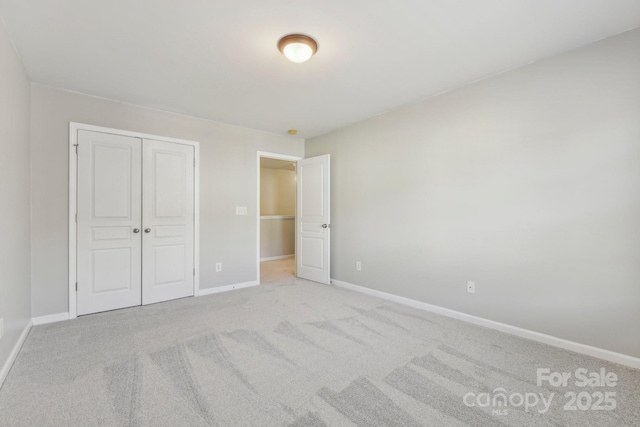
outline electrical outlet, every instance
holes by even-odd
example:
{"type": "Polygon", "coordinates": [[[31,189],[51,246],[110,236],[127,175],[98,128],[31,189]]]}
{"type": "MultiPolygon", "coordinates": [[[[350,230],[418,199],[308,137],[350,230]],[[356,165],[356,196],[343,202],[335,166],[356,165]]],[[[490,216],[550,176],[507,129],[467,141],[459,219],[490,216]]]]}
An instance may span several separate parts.
{"type": "Polygon", "coordinates": [[[468,281],[467,284],[467,292],[470,293],[475,293],[476,291],[475,284],[476,283],[472,281],[468,281]]]}
{"type": "Polygon", "coordinates": [[[361,262],[360,261],[356,261],[356,271],[362,271],[362,269],[361,262]]]}
{"type": "Polygon", "coordinates": [[[0,338],[1,340],[4,334],[4,323],[3,318],[0,318],[0,338]]]}
{"type": "Polygon", "coordinates": [[[216,272],[221,272],[222,270],[222,264],[221,262],[217,262],[215,266],[216,272]]]}

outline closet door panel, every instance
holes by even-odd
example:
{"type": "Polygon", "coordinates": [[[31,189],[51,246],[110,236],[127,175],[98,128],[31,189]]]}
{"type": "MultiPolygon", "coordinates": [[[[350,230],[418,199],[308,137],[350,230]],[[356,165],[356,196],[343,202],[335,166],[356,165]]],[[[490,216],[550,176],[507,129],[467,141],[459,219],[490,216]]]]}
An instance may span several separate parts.
{"type": "Polygon", "coordinates": [[[77,314],[81,315],[133,306],[141,304],[141,234],[141,140],[138,138],[81,130],[78,132],[77,229],[77,314]]]}
{"type": "Polygon", "coordinates": [[[144,230],[143,243],[143,305],[194,295],[194,289],[194,159],[194,148],[191,146],[144,139],[143,160],[143,226],[144,230]]]}

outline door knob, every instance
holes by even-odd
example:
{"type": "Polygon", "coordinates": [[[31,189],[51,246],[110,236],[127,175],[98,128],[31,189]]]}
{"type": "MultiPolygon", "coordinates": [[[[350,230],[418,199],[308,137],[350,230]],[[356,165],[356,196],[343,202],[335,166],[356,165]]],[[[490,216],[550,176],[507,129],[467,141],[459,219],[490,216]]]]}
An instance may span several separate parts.
{"type": "Polygon", "coordinates": [[[146,233],[150,233],[151,229],[149,228],[147,228],[143,231],[146,233]]]}
{"type": "Polygon", "coordinates": [[[327,224],[322,224],[322,228],[327,228],[330,226],[327,224]]]}
{"type": "Polygon", "coordinates": [[[134,228],[133,231],[133,233],[139,233],[140,231],[140,229],[138,228],[134,228]]]}

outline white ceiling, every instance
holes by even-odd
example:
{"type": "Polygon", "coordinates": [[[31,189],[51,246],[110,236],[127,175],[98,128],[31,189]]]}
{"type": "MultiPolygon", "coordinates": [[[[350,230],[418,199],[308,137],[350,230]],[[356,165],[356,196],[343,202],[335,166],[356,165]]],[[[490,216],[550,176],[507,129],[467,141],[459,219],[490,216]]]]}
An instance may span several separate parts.
{"type": "Polygon", "coordinates": [[[298,129],[298,137],[309,138],[469,82],[549,56],[640,26],[640,0],[207,0],[107,0],[0,0],[0,11],[29,76],[34,82],[89,94],[281,134],[292,128],[298,129]],[[287,61],[276,48],[278,38],[293,31],[312,35],[319,43],[319,51],[308,63],[296,64],[287,61]]]}

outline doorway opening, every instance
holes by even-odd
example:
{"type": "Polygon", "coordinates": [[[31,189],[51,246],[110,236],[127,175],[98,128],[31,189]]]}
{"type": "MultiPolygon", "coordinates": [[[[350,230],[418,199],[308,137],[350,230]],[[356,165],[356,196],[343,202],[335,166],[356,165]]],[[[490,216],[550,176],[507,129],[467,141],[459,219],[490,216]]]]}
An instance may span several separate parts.
{"type": "Polygon", "coordinates": [[[296,165],[300,158],[272,153],[259,152],[257,160],[257,192],[258,196],[257,223],[257,283],[285,283],[294,279],[296,275],[296,165]]]}

